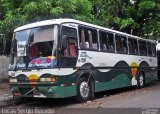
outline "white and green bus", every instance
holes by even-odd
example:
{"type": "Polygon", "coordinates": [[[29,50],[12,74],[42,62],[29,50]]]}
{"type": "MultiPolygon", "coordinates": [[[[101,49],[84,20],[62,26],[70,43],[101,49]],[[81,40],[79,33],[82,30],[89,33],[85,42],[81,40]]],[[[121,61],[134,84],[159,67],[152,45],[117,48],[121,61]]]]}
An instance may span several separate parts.
{"type": "Polygon", "coordinates": [[[54,19],[34,23],[25,25],[18,28],[14,30],[10,59],[9,72],[9,76],[10,86],[12,90],[13,96],[29,97],[52,98],[63,98],[73,96],[77,96],[78,101],[86,101],[90,99],[94,98],[94,93],[97,92],[119,88],[131,86],[136,86],[141,87],[157,78],[157,62],[155,41],[148,40],[135,36],[110,29],[83,22],[77,20],[69,19],[54,19]]]}

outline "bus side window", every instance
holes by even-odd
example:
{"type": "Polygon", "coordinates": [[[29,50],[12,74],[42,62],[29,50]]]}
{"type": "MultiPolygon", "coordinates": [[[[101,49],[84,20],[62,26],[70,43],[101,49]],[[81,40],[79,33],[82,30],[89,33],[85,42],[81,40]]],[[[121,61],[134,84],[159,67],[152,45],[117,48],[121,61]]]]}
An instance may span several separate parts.
{"type": "Polygon", "coordinates": [[[119,36],[116,35],[116,39],[115,37],[116,43],[116,51],[119,52],[122,50],[121,47],[121,42],[119,36]]]}
{"type": "Polygon", "coordinates": [[[132,54],[134,49],[133,50],[132,40],[130,39],[128,39],[129,52],[131,54],[132,54]]]}
{"type": "Polygon", "coordinates": [[[112,33],[108,33],[106,34],[107,36],[107,42],[106,47],[107,45],[107,50],[113,52],[114,50],[114,38],[112,33]]]}
{"type": "Polygon", "coordinates": [[[135,54],[139,55],[138,54],[138,44],[136,39],[133,39],[133,46],[135,54]]]}
{"type": "Polygon", "coordinates": [[[146,56],[147,54],[147,46],[145,41],[143,41],[139,40],[139,51],[141,56],[146,56]]]}
{"type": "Polygon", "coordinates": [[[129,50],[129,54],[138,54],[137,40],[136,39],[128,38],[128,42],[129,50]]]}
{"type": "Polygon", "coordinates": [[[107,46],[106,45],[107,39],[105,33],[106,32],[99,31],[100,43],[100,48],[102,51],[106,51],[107,50],[107,46]]]}
{"type": "Polygon", "coordinates": [[[152,43],[152,56],[155,57],[156,55],[156,47],[155,43],[152,43]]]}
{"type": "Polygon", "coordinates": [[[147,42],[147,48],[148,56],[152,56],[152,50],[151,43],[149,42],[147,42]]]}
{"type": "Polygon", "coordinates": [[[126,37],[118,35],[116,35],[116,48],[117,52],[122,53],[127,53],[128,52],[127,43],[126,37]]]}
{"type": "Polygon", "coordinates": [[[64,56],[67,57],[76,57],[77,56],[76,47],[76,41],[72,40],[73,41],[68,41],[68,44],[66,50],[65,48],[64,56]]]}
{"type": "Polygon", "coordinates": [[[63,56],[66,57],[76,57],[77,55],[77,50],[76,52],[77,46],[76,40],[77,36],[77,32],[75,28],[67,27],[68,26],[63,26],[62,29],[62,35],[64,35],[68,36],[67,45],[66,49],[64,51],[63,56]],[[71,38],[69,37],[73,37],[73,39],[71,38]]]}
{"type": "Polygon", "coordinates": [[[121,50],[125,53],[127,53],[128,52],[127,43],[126,37],[121,36],[122,49],[124,50],[121,50]]]}
{"type": "Polygon", "coordinates": [[[89,48],[92,48],[93,44],[92,35],[91,31],[88,31],[89,41],[89,48]]]}
{"type": "Polygon", "coordinates": [[[80,47],[83,49],[96,49],[97,51],[98,47],[98,43],[97,30],[92,29],[85,27],[80,27],[79,30],[80,30],[79,33],[80,43],[80,47]]]}
{"type": "Polygon", "coordinates": [[[82,29],[81,32],[81,38],[80,36],[81,43],[80,44],[81,48],[85,48],[86,47],[85,44],[85,36],[84,29],[82,29]]]}
{"type": "Polygon", "coordinates": [[[80,36],[79,34],[80,38],[80,47],[82,48],[86,48],[84,49],[89,48],[89,41],[88,37],[87,30],[83,28],[81,29],[80,27],[80,36]]]}
{"type": "Polygon", "coordinates": [[[100,38],[100,43],[101,49],[102,51],[106,51],[113,52],[114,50],[114,38],[112,33],[109,33],[101,31],[99,32],[100,38]]]}
{"type": "Polygon", "coordinates": [[[97,50],[98,48],[98,43],[97,30],[95,29],[90,29],[92,36],[92,45],[91,49],[93,49],[97,50]]]}

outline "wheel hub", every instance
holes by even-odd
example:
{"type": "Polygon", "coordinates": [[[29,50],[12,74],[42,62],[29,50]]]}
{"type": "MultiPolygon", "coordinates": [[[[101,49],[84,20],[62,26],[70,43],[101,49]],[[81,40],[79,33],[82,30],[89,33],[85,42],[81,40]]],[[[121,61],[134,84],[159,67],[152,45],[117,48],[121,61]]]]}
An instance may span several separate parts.
{"type": "Polygon", "coordinates": [[[140,86],[143,86],[144,80],[142,75],[141,74],[139,78],[140,84],[140,86]]]}
{"type": "Polygon", "coordinates": [[[89,94],[89,86],[87,82],[82,82],[80,85],[80,93],[82,97],[87,97],[89,94]]]}

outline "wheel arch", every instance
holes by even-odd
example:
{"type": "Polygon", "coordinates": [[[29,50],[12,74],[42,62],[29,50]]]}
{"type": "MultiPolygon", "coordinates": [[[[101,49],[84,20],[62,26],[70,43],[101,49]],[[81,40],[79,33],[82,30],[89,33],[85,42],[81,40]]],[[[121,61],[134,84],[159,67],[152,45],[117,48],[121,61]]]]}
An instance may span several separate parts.
{"type": "Polygon", "coordinates": [[[92,86],[92,91],[94,94],[95,90],[95,80],[92,74],[88,71],[87,72],[83,72],[79,75],[77,79],[77,84],[78,82],[81,78],[89,78],[90,75],[90,79],[88,79],[92,81],[90,82],[94,82],[90,85],[92,86]]]}
{"type": "Polygon", "coordinates": [[[141,73],[144,77],[145,79],[145,71],[142,69],[140,69],[139,71],[139,75],[141,73]]]}
{"type": "Polygon", "coordinates": [[[90,78],[95,84],[95,81],[93,76],[88,70],[87,72],[83,72],[78,76],[77,81],[78,82],[80,78],[89,78],[90,75],[91,77],[90,78]]]}

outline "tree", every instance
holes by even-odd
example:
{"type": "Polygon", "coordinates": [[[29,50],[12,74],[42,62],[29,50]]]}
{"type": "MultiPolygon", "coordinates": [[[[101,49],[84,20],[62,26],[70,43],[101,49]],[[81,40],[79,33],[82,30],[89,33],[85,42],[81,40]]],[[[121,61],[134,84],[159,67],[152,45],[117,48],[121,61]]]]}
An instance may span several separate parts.
{"type": "Polygon", "coordinates": [[[116,0],[103,0],[103,2],[101,2],[102,11],[100,16],[100,20],[106,20],[106,21],[109,25],[115,29],[120,30],[124,32],[131,33],[132,30],[133,32],[133,34],[136,35],[152,39],[156,39],[160,37],[160,27],[159,29],[160,23],[160,19],[159,21],[160,15],[160,2],[159,2],[155,0],[120,0],[122,1],[116,0]]]}
{"type": "MultiPolygon", "coordinates": [[[[135,35],[151,39],[156,39],[160,38],[160,2],[157,0],[28,0],[30,1],[24,0],[0,0],[0,34],[5,33],[6,34],[8,49],[11,42],[13,30],[19,26],[29,23],[33,22],[47,19],[60,18],[72,18],[91,23],[99,25],[128,33],[132,33],[135,35]]],[[[5,52],[8,53],[10,52],[5,52]]]]}

